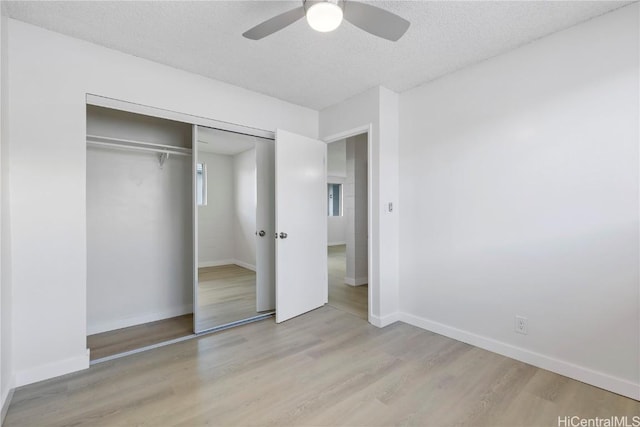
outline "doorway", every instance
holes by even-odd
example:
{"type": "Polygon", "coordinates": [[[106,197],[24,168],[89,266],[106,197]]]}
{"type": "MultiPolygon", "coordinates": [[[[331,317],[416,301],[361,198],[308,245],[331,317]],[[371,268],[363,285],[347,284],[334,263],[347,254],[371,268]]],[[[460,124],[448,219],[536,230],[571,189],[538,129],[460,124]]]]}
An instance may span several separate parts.
{"type": "Polygon", "coordinates": [[[331,306],[364,319],[368,319],[368,216],[368,134],[364,133],[329,143],[327,150],[327,212],[328,302],[331,306]]]}

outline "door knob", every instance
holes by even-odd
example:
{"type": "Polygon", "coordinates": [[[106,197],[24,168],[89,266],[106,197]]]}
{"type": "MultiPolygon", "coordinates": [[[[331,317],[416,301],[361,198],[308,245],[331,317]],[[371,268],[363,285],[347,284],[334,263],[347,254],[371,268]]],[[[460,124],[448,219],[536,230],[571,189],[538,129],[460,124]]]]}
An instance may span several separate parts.
{"type": "Polygon", "coordinates": [[[286,239],[288,235],[286,234],[288,233],[281,232],[279,236],[282,239],[286,239]]]}
{"type": "Polygon", "coordinates": [[[257,234],[261,237],[264,237],[266,233],[264,232],[266,231],[262,230],[257,234]]]}

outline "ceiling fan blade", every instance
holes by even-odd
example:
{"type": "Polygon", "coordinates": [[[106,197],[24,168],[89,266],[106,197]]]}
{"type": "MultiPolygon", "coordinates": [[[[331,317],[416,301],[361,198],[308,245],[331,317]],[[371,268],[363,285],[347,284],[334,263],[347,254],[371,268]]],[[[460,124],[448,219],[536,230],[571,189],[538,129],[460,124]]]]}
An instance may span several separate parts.
{"type": "Polygon", "coordinates": [[[347,0],[344,4],[344,18],[361,29],[379,37],[392,41],[396,41],[402,37],[410,26],[410,22],[399,16],[378,7],[363,3],[347,0]]]}
{"type": "Polygon", "coordinates": [[[278,15],[268,20],[261,23],[250,29],[243,34],[244,37],[252,40],[259,40],[288,26],[305,16],[305,10],[303,6],[299,7],[278,15]]]}

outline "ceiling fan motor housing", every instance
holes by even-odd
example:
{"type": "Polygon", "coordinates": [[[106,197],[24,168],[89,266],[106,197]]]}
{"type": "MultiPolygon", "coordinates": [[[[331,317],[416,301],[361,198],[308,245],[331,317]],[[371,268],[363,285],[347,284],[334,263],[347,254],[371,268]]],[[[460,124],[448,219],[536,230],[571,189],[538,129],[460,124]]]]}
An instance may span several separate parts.
{"type": "Polygon", "coordinates": [[[305,11],[307,11],[314,5],[320,3],[330,3],[334,4],[338,6],[342,9],[344,10],[344,6],[345,0],[303,0],[303,4],[305,9],[305,11]]]}

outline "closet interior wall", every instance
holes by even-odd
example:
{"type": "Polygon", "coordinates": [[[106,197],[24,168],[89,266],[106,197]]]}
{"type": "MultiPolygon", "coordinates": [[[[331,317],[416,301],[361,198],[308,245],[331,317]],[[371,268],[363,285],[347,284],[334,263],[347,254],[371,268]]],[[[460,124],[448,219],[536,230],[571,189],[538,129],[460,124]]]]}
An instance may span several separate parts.
{"type": "MultiPolygon", "coordinates": [[[[87,146],[87,331],[89,335],[186,314],[193,312],[192,201],[192,160],[190,156],[170,155],[161,165],[159,153],[87,146]]],[[[191,149],[191,125],[168,120],[93,106],[87,106],[87,134],[167,145],[191,149]]]]}

